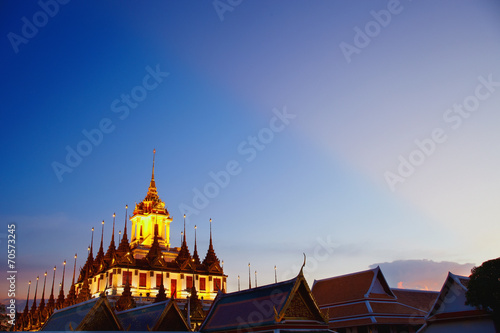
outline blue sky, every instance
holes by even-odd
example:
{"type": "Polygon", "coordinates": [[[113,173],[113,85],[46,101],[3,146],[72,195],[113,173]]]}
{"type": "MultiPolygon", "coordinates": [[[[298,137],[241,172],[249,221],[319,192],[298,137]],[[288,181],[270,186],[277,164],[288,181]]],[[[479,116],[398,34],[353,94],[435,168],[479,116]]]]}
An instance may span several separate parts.
{"type": "MultiPolygon", "coordinates": [[[[172,244],[179,245],[183,208],[188,207],[188,242],[193,249],[193,226],[198,224],[198,246],[204,254],[208,246],[209,218],[213,219],[215,249],[229,277],[229,290],[236,290],[238,274],[247,284],[248,261],[258,273],[259,284],[273,282],[275,264],[281,279],[298,273],[304,251],[308,257],[307,279],[312,280],[363,270],[377,263],[400,265],[407,271],[422,271],[421,264],[431,262],[435,276],[403,282],[403,286],[425,288],[421,281],[443,281],[448,270],[467,275],[471,267],[499,255],[500,180],[499,117],[500,95],[500,5],[494,1],[281,1],[224,1],[191,2],[172,1],[87,3],[43,1],[36,3],[3,2],[0,10],[2,97],[1,219],[5,225],[1,240],[4,245],[8,223],[16,223],[19,294],[23,295],[27,282],[77,253],[82,266],[92,227],[106,220],[105,239],[109,243],[113,212],[117,212],[118,229],[123,229],[124,207],[144,199],[151,174],[152,152],[156,148],[156,185],[172,216],[172,244]],[[227,168],[229,162],[235,170],[226,183],[214,189],[211,175],[227,168]],[[68,148],[86,154],[71,167],[66,160],[68,148]],[[196,193],[207,189],[211,197],[196,208],[196,193]],[[83,132],[94,133],[95,144],[86,144],[83,132]]],[[[397,279],[388,267],[388,280],[397,279]]]]}

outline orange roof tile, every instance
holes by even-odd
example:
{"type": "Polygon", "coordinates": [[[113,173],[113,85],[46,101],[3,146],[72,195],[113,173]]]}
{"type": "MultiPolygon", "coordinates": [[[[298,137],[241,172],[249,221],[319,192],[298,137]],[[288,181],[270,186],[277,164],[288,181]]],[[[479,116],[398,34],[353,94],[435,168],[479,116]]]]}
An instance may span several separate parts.
{"type": "Polygon", "coordinates": [[[322,311],[329,314],[329,319],[335,319],[347,317],[359,316],[364,314],[369,315],[369,311],[367,307],[365,302],[358,302],[360,303],[338,305],[333,307],[327,308],[323,308],[322,311]]]}
{"type": "Polygon", "coordinates": [[[392,290],[396,297],[397,297],[397,301],[403,304],[428,312],[430,311],[438,296],[439,296],[439,292],[433,291],[427,291],[404,289],[397,289],[393,288],[392,290]]]}
{"type": "Polygon", "coordinates": [[[370,304],[374,314],[380,314],[401,315],[405,315],[413,317],[418,316],[424,317],[427,313],[424,311],[412,308],[402,304],[395,302],[375,302],[371,301],[370,304]]]}
{"type": "Polygon", "coordinates": [[[366,293],[368,292],[374,277],[374,271],[372,270],[362,272],[315,281],[312,290],[312,292],[318,304],[321,305],[332,304],[346,302],[356,300],[363,299],[366,293]]]}

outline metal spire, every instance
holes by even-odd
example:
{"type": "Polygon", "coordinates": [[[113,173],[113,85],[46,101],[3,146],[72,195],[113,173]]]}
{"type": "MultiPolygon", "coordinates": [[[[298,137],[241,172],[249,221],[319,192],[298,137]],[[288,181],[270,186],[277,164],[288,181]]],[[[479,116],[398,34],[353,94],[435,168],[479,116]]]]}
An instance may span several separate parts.
{"type": "Polygon", "coordinates": [[[27,295],[27,299],[24,311],[24,313],[27,313],[28,312],[29,296],[30,291],[31,281],[29,281],[28,291],[27,295]]]}
{"type": "Polygon", "coordinates": [[[249,268],[248,272],[249,276],[248,274],[249,278],[249,289],[251,289],[251,275],[250,270],[251,272],[251,266],[249,262],[248,264],[248,270],[249,268]]]}
{"type": "Polygon", "coordinates": [[[92,255],[93,257],[93,241],[94,227],[92,227],[91,231],[92,229],[91,242],[91,246],[90,251],[92,252],[90,252],[92,255]]]}
{"type": "Polygon", "coordinates": [[[31,312],[33,315],[36,310],[36,306],[37,290],[38,285],[39,277],[38,275],[36,281],[35,294],[31,310],[31,312]]]}
{"type": "Polygon", "coordinates": [[[74,269],[72,281],[72,285],[74,285],[75,281],[75,277],[76,267],[77,254],[75,253],[74,259],[75,257],[74,265],[74,269]]]}
{"type": "Polygon", "coordinates": [[[184,234],[183,239],[183,246],[186,242],[186,225],[185,220],[186,216],[184,213],[184,227],[183,236],[184,234]]]}
{"type": "Polygon", "coordinates": [[[125,220],[125,224],[124,228],[123,237],[127,237],[127,222],[128,210],[128,206],[127,204],[125,208],[126,208],[125,220]]]}
{"type": "Polygon", "coordinates": [[[154,181],[154,171],[155,155],[156,151],[154,148],[153,153],[153,159],[152,174],[152,181],[154,181]]]}
{"type": "Polygon", "coordinates": [[[64,283],[65,271],[66,261],[64,261],[63,264],[63,275],[61,285],[61,290],[65,289],[64,288],[64,283]]]}

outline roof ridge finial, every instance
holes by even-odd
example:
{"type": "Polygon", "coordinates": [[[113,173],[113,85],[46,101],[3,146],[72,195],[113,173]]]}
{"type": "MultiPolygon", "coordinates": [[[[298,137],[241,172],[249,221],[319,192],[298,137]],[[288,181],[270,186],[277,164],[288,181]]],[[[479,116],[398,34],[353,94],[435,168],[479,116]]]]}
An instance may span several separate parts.
{"type": "Polygon", "coordinates": [[[304,259],[303,263],[299,272],[299,275],[303,275],[303,268],[305,267],[306,263],[306,255],[307,254],[303,253],[304,259]]]}

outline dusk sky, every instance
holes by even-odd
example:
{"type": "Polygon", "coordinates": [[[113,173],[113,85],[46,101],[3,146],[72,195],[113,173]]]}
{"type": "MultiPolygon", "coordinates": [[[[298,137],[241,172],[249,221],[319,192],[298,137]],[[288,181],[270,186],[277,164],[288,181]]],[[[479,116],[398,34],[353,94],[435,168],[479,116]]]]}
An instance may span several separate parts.
{"type": "Polygon", "coordinates": [[[306,277],[311,286],[314,280],[364,270],[380,265],[391,287],[440,289],[448,271],[468,276],[472,267],[500,255],[500,3],[496,1],[296,1],[208,0],[204,1],[94,2],[42,0],[38,2],[1,1],[0,28],[2,156],[0,240],[6,265],[7,224],[16,224],[17,297],[25,298],[28,281],[58,265],[56,284],[60,281],[63,260],[68,260],[66,281],[70,281],[74,254],[78,253],[77,267],[84,265],[92,227],[96,227],[94,247],[98,247],[101,220],[105,220],[105,247],[110,243],[113,212],[117,214],[116,236],[123,227],[126,206],[144,200],[151,176],[153,152],[156,148],[155,177],[159,195],[172,215],[171,244],[179,247],[183,216],[186,212],[188,247],[193,250],[195,224],[200,254],[206,255],[211,217],[216,255],[223,260],[229,291],[237,290],[237,275],[242,275],[242,286],[248,286],[248,262],[258,273],[258,285],[274,282],[274,265],[280,280],[294,277],[307,254],[306,277]]]}

